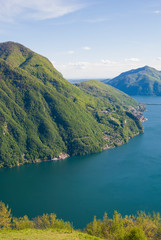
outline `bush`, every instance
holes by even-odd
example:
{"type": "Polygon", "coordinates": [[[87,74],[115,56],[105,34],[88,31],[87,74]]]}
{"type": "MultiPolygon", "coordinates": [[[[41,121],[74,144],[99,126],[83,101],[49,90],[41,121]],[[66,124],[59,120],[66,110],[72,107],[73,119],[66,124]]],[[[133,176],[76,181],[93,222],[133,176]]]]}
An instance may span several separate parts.
{"type": "Polygon", "coordinates": [[[126,235],[124,239],[127,240],[147,240],[147,236],[146,238],[144,231],[140,228],[138,227],[134,227],[134,229],[133,227],[127,235],[126,235]]]}
{"type": "Polygon", "coordinates": [[[13,218],[13,225],[12,223],[13,228],[16,228],[14,229],[20,230],[29,228],[33,228],[33,222],[29,220],[28,216],[24,216],[24,217],[17,218],[13,218]]]}

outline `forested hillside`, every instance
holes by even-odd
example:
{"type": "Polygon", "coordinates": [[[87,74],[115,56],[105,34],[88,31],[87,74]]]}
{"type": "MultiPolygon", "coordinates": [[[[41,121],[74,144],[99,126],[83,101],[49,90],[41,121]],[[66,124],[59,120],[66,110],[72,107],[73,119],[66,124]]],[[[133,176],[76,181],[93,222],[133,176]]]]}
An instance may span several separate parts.
{"type": "Polygon", "coordinates": [[[31,162],[61,158],[61,153],[67,154],[71,156],[92,153],[100,151],[104,148],[116,146],[128,141],[128,139],[139,133],[143,132],[142,125],[135,116],[128,111],[128,106],[139,108],[139,105],[133,100],[125,96],[120,102],[119,97],[120,92],[115,91],[111,87],[109,99],[107,95],[98,97],[100,89],[97,91],[97,97],[80,87],[74,86],[67,81],[62,76],[53,66],[48,59],[35,53],[29,49],[17,43],[10,42],[0,43],[0,167],[10,167],[29,162],[31,162]],[[119,96],[115,99],[116,92],[119,96]]]}
{"type": "Polygon", "coordinates": [[[136,95],[157,96],[161,96],[161,72],[157,70],[154,68],[148,66],[144,66],[146,67],[131,70],[123,73],[118,76],[115,78],[110,80],[104,81],[103,82],[117,88],[122,91],[130,95],[136,95]]]}

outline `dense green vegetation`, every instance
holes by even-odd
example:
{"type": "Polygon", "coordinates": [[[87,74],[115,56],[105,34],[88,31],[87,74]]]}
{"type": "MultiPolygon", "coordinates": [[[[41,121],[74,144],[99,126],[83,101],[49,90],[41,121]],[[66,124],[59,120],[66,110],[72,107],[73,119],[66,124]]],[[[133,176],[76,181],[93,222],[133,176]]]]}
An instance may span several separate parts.
{"type": "Polygon", "coordinates": [[[86,227],[83,232],[74,230],[72,224],[69,222],[65,222],[62,220],[57,219],[55,214],[44,214],[35,218],[31,220],[26,216],[17,218],[11,216],[11,210],[4,203],[0,202],[0,239],[79,239],[91,239],[95,240],[99,239],[118,240],[157,240],[161,239],[161,218],[159,213],[157,214],[153,213],[153,215],[147,215],[143,212],[139,212],[136,216],[127,216],[123,217],[115,211],[112,219],[108,218],[106,212],[102,220],[98,220],[94,216],[93,222],[89,223],[86,227]]]}
{"type": "Polygon", "coordinates": [[[86,228],[85,231],[89,234],[95,236],[97,236],[110,240],[157,240],[161,239],[161,218],[159,213],[157,214],[153,213],[153,215],[149,214],[148,215],[143,212],[138,212],[138,213],[135,217],[134,215],[122,217],[121,214],[120,214],[115,211],[112,219],[108,218],[107,214],[104,215],[103,220],[97,220],[95,216],[93,222],[89,223],[86,228]]]}
{"type": "Polygon", "coordinates": [[[152,95],[157,96],[161,96],[161,72],[156,70],[156,69],[146,66],[145,67],[133,70],[128,71],[121,74],[117,77],[113,79],[105,81],[103,81],[103,82],[115,87],[124,92],[130,95],[148,95],[146,96],[152,95]]]}
{"type": "Polygon", "coordinates": [[[128,111],[128,106],[139,108],[139,104],[126,95],[109,87],[108,88],[103,84],[98,88],[99,83],[93,82],[89,83],[93,86],[92,92],[97,84],[97,94],[93,94],[80,86],[74,86],[67,81],[62,76],[47,59],[37,54],[25,47],[19,44],[11,42],[0,43],[0,167],[11,167],[30,162],[45,160],[50,160],[60,155],[60,153],[66,153],[70,155],[75,155],[86,154],[100,151],[104,148],[120,145],[128,141],[128,139],[139,133],[143,132],[143,127],[136,117],[130,115],[128,111]],[[105,95],[102,94],[106,91],[105,95]]]}
{"type": "Polygon", "coordinates": [[[115,106],[117,106],[118,103],[120,107],[121,105],[124,109],[128,109],[130,105],[131,106],[135,107],[139,105],[138,104],[136,100],[130,97],[126,94],[112,87],[102,83],[102,82],[94,80],[89,80],[91,81],[86,81],[75,85],[77,86],[82,90],[88,94],[93,96],[97,98],[97,102],[101,102],[98,104],[110,105],[111,105],[111,103],[115,106]]]}
{"type": "Polygon", "coordinates": [[[101,127],[104,133],[104,140],[106,144],[105,148],[118,146],[126,142],[135,135],[139,133],[139,132],[143,132],[143,128],[141,123],[136,116],[129,112],[129,106],[138,110],[136,111],[144,111],[144,106],[140,105],[133,99],[124,93],[98,81],[88,81],[76,85],[87,94],[95,98],[96,106],[97,110],[93,109],[93,115],[101,125],[101,127]]]}

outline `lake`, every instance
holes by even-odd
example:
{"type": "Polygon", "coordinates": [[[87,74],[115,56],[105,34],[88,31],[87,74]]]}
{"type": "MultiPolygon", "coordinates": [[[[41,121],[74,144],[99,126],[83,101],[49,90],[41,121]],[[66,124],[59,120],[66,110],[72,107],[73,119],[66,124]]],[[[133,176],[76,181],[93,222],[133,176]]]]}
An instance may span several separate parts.
{"type": "MultiPolygon", "coordinates": [[[[110,218],[115,209],[123,215],[128,214],[135,214],[139,210],[143,210],[147,212],[161,212],[161,105],[148,105],[147,110],[144,115],[149,120],[144,123],[145,133],[135,137],[129,141],[129,143],[117,148],[104,151],[100,153],[86,156],[75,157],[71,157],[65,160],[30,164],[10,169],[0,169],[0,199],[11,207],[14,216],[20,216],[27,215],[31,217],[53,212],[61,219],[72,221],[76,228],[82,228],[93,219],[94,214],[99,218],[103,217],[105,210],[110,218]]],[[[137,100],[144,103],[161,103],[161,97],[136,97],[137,100]]]]}

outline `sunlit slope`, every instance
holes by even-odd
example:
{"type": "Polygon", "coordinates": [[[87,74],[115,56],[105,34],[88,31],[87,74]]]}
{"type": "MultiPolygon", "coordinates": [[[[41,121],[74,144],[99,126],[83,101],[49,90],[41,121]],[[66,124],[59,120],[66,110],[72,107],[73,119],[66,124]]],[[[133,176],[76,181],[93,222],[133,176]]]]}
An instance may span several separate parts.
{"type": "MultiPolygon", "coordinates": [[[[102,116],[102,119],[106,119],[104,123],[99,120],[97,115],[103,111],[107,107],[112,109],[116,107],[112,101],[108,103],[100,97],[96,97],[71,84],[66,80],[62,76],[53,66],[49,60],[37,54],[25,47],[19,44],[10,42],[0,44],[0,167],[9,167],[14,166],[28,162],[34,162],[38,159],[43,160],[49,160],[54,157],[58,157],[61,152],[71,155],[75,155],[86,154],[101,151],[104,146],[107,145],[104,134],[105,131],[116,131],[114,126],[117,121],[113,120],[108,121],[107,116],[102,116]]],[[[121,142],[126,142],[128,138],[133,136],[137,132],[143,132],[141,124],[136,130],[136,119],[130,119],[135,127],[135,129],[130,127],[126,134],[122,133],[121,138],[121,142]]],[[[123,131],[123,127],[120,121],[119,126],[123,131]]],[[[119,111],[125,112],[121,107],[119,111]]],[[[115,111],[115,115],[119,114],[115,111]]]]}
{"type": "Polygon", "coordinates": [[[120,91],[119,91],[112,87],[98,81],[87,81],[76,85],[87,94],[94,97],[96,105],[96,109],[92,110],[95,117],[103,130],[104,134],[104,139],[106,143],[105,149],[106,148],[118,146],[126,142],[131,138],[141,132],[143,132],[143,128],[141,123],[136,116],[133,115],[130,111],[131,108],[135,109],[142,112],[144,107],[140,105],[133,99],[127,95],[120,91]]]}

